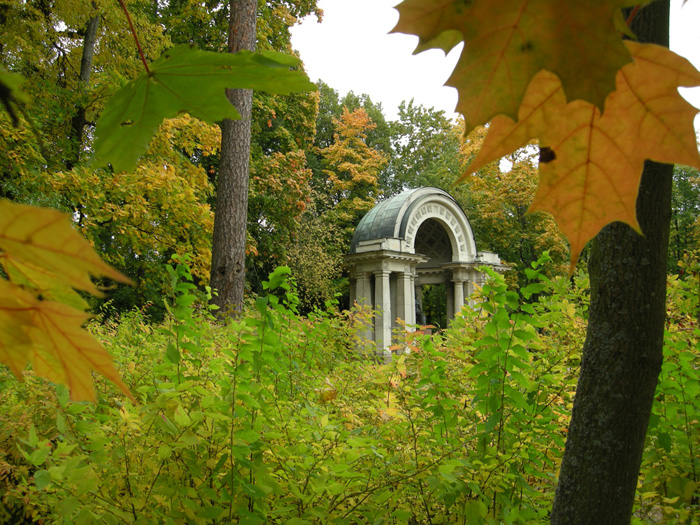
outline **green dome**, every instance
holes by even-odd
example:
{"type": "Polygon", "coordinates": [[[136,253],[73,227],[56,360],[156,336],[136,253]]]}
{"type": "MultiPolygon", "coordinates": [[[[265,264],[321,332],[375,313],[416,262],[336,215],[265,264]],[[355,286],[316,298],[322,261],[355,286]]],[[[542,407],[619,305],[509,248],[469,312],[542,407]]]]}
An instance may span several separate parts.
{"type": "Polygon", "coordinates": [[[362,218],[355,231],[352,241],[350,250],[351,254],[357,253],[357,248],[360,242],[378,239],[391,238],[405,240],[406,225],[412,210],[428,198],[438,195],[449,199],[459,208],[455,200],[446,192],[437,188],[429,187],[415,189],[407,190],[379,203],[362,218]]]}

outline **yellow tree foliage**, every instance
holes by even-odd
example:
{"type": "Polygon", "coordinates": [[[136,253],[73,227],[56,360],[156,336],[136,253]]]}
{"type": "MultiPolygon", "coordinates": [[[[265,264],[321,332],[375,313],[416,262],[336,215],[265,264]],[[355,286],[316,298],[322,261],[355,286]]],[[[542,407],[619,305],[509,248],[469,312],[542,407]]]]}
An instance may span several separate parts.
{"type": "MultiPolygon", "coordinates": [[[[218,153],[220,134],[219,126],[212,126],[184,114],[176,118],[164,121],[150,145],[149,152],[140,162],[134,172],[114,172],[79,167],[65,172],[40,174],[38,184],[48,185],[48,191],[64,196],[69,203],[80,203],[75,212],[79,229],[97,246],[105,228],[109,228],[111,243],[101,245],[100,252],[106,262],[121,268],[129,266],[124,256],[134,254],[144,260],[150,260],[152,254],[187,253],[192,255],[191,267],[194,274],[200,278],[208,277],[211,258],[211,237],[213,226],[213,213],[207,201],[212,192],[206,171],[189,160],[194,156],[205,157],[218,153]]],[[[167,282],[160,266],[152,277],[158,284],[167,282]]],[[[146,277],[142,275],[137,286],[144,286],[146,277]]]]}
{"type": "MultiPolygon", "coordinates": [[[[148,60],[170,46],[162,24],[149,22],[140,8],[141,15],[108,17],[119,5],[99,0],[87,6],[77,0],[63,0],[42,6],[11,0],[3,11],[3,67],[31,77],[26,98],[20,90],[21,78],[0,70],[0,98],[13,128],[24,124],[34,116],[21,105],[34,98],[45,118],[35,128],[43,160],[27,171],[16,156],[1,156],[0,163],[11,175],[8,196],[24,197],[14,190],[15,180],[53,190],[47,193],[51,204],[69,207],[73,215],[3,202],[0,223],[0,254],[4,271],[0,272],[0,358],[17,376],[29,362],[37,374],[68,386],[75,400],[95,399],[90,371],[98,371],[128,393],[101,346],[82,330],[86,304],[74,289],[98,293],[90,278],[101,276],[128,283],[128,279],[102,262],[85,239],[71,228],[71,218],[117,264],[124,253],[144,265],[182,251],[196,253],[193,270],[201,276],[208,275],[212,213],[206,201],[211,189],[206,172],[195,164],[214,151],[206,142],[219,131],[213,124],[238,113],[226,100],[225,88],[247,88],[285,94],[315,89],[294,57],[275,52],[219,54],[184,46],[168,49],[148,67],[148,60]],[[81,107],[89,122],[98,120],[97,129],[82,142],[74,137],[75,115],[81,107]],[[91,148],[95,162],[113,169],[96,171],[78,162],[91,148]],[[94,47],[82,33],[89,20],[99,20],[94,47]],[[95,51],[92,68],[97,74],[89,80],[82,75],[83,59],[95,51]],[[106,94],[142,67],[147,70],[107,99],[106,94]],[[135,60],[132,20],[136,22],[144,46],[137,44],[140,61],[135,60]],[[135,167],[140,156],[144,156],[134,173],[123,173],[135,167]],[[187,115],[193,115],[213,125],[194,121],[187,115]],[[199,126],[201,133],[189,133],[199,126]]],[[[0,133],[0,142],[12,145],[23,140],[20,132],[0,133]]]]}
{"type": "MultiPolygon", "coordinates": [[[[528,267],[540,257],[544,251],[548,250],[553,261],[551,270],[555,273],[564,273],[569,256],[569,249],[563,236],[552,216],[543,212],[527,213],[536,193],[538,176],[537,171],[536,150],[533,146],[508,154],[502,162],[494,161],[481,168],[465,180],[465,184],[471,223],[477,238],[489,238],[492,248],[508,263],[521,270],[528,267]]],[[[463,140],[460,153],[466,164],[470,162],[483,143],[487,130],[483,127],[478,127],[463,140]]]]}
{"type": "Polygon", "coordinates": [[[654,45],[623,42],[620,30],[620,8],[638,3],[627,0],[596,0],[589,2],[556,2],[549,0],[506,0],[496,9],[488,0],[406,0],[397,7],[401,18],[394,31],[416,34],[420,40],[417,51],[433,47],[448,50],[462,40],[466,45],[449,83],[459,90],[458,110],[464,114],[468,131],[493,119],[484,148],[466,174],[472,173],[492,161],[539,138],[541,148],[539,188],[531,209],[551,211],[571,245],[571,269],[584,245],[607,223],[620,219],[639,231],[635,206],[639,182],[645,159],[700,167],[693,122],[696,110],[681,98],[676,88],[700,86],[700,74],[688,61],[667,50],[654,45]]]}
{"type": "Polygon", "coordinates": [[[73,230],[69,216],[57,211],[12,203],[6,200],[0,200],[0,260],[7,279],[0,279],[0,362],[8,366],[18,379],[22,380],[22,371],[30,362],[36,374],[69,387],[73,400],[96,400],[91,371],[97,371],[114,383],[127,395],[133,398],[119,376],[108,353],[82,326],[89,316],[73,306],[83,301],[72,289],[100,294],[89,276],[104,276],[124,283],[129,280],[103,262],[83,237],[73,230]]]}
{"type": "Polygon", "coordinates": [[[278,152],[260,157],[251,169],[249,208],[249,233],[253,238],[256,252],[274,260],[279,264],[286,247],[297,232],[299,225],[299,219],[305,210],[309,199],[309,188],[308,183],[313,173],[307,166],[305,153],[299,149],[284,153],[278,152]]]}

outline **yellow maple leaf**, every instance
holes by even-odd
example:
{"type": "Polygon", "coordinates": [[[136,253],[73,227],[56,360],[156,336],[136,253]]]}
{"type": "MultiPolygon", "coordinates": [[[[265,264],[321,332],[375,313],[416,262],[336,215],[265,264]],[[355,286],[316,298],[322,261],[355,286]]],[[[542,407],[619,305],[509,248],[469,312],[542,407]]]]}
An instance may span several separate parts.
{"type": "Polygon", "coordinates": [[[475,172],[485,165],[525,145],[533,138],[539,138],[541,149],[539,187],[530,209],[551,211],[571,246],[572,255],[571,270],[575,265],[579,254],[587,242],[605,225],[614,221],[623,221],[639,231],[636,215],[636,197],[645,159],[700,167],[700,163],[693,123],[697,110],[679,95],[677,88],[700,86],[700,74],[688,61],[665,48],[651,44],[641,44],[627,41],[626,45],[635,61],[623,67],[617,74],[617,89],[608,97],[603,116],[595,105],[579,100],[567,104],[559,79],[550,72],[540,72],[530,85],[519,111],[518,122],[503,116],[494,118],[481,151],[470,165],[464,176],[475,172]]]}
{"type": "Polygon", "coordinates": [[[88,242],[72,228],[69,216],[58,211],[17,204],[0,199],[0,261],[6,278],[0,277],[0,363],[7,365],[16,377],[21,380],[23,370],[30,362],[37,375],[68,386],[73,400],[96,400],[91,371],[98,372],[114,383],[130,398],[134,399],[114,368],[111,358],[101,344],[81,327],[90,316],[82,311],[86,303],[74,292],[75,288],[99,294],[90,277],[103,275],[122,282],[130,282],[127,278],[101,261],[88,242]]]}
{"type": "Polygon", "coordinates": [[[99,295],[99,291],[91,281],[90,276],[105,276],[121,282],[130,282],[127,278],[102,261],[85,239],[71,227],[70,218],[67,214],[55,210],[17,204],[1,198],[0,203],[0,248],[4,253],[6,259],[18,259],[40,267],[49,272],[61,276],[62,281],[71,287],[89,292],[94,295],[99,295]]]}
{"type": "Polygon", "coordinates": [[[447,52],[461,41],[465,44],[458,63],[447,84],[458,89],[459,95],[457,109],[465,118],[467,133],[476,126],[486,123],[499,113],[514,119],[530,82],[538,72],[544,69],[554,72],[561,78],[568,100],[584,99],[601,108],[607,95],[615,89],[615,73],[632,58],[619,37],[615,22],[621,8],[628,4],[630,0],[590,0],[586,2],[553,2],[549,0],[501,0],[496,4],[489,0],[405,0],[396,7],[401,17],[393,31],[417,35],[420,40],[416,52],[431,48],[439,48],[447,52]],[[572,60],[572,49],[577,59],[572,60]]]}
{"type": "Polygon", "coordinates": [[[36,374],[56,383],[65,384],[69,389],[74,401],[95,401],[95,393],[91,374],[93,370],[100,373],[115,384],[130,398],[134,399],[114,368],[111,357],[101,344],[81,326],[90,315],[59,302],[40,299],[18,286],[0,278],[0,356],[0,361],[8,366],[17,378],[22,379],[22,371],[30,361],[36,374]]]}
{"type": "Polygon", "coordinates": [[[31,338],[22,327],[31,324],[31,311],[15,297],[14,291],[7,287],[12,285],[0,278],[0,363],[6,364],[18,379],[22,380],[22,371],[28,363],[32,344],[31,338]]]}
{"type": "Polygon", "coordinates": [[[11,257],[5,253],[0,253],[0,262],[10,281],[21,286],[29,287],[34,290],[44,298],[61,302],[82,310],[87,309],[89,305],[80,295],[53,273],[38,265],[11,257]]]}

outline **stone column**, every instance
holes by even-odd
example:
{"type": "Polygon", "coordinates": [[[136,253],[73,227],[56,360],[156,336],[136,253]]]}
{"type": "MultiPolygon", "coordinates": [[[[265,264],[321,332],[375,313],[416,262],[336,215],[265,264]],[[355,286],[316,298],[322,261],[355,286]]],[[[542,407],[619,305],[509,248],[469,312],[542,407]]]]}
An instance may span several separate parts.
{"type": "Polygon", "coordinates": [[[354,272],[351,272],[349,287],[349,304],[351,308],[357,299],[357,281],[354,272]]]}
{"type": "Polygon", "coordinates": [[[371,299],[370,295],[371,291],[370,282],[370,274],[365,272],[360,272],[356,274],[355,293],[355,299],[359,305],[371,305],[371,299]]]}
{"type": "MultiPolygon", "coordinates": [[[[377,311],[375,319],[375,341],[379,352],[385,351],[383,356],[387,356],[386,352],[391,344],[391,320],[392,316],[391,307],[390,284],[390,276],[391,272],[388,270],[375,271],[375,307],[377,311]]],[[[388,355],[390,356],[390,350],[388,355]]]]}
{"type": "Polygon", "coordinates": [[[464,281],[460,277],[457,276],[452,280],[454,289],[454,309],[455,315],[460,312],[464,304],[464,281]]]}
{"type": "Polygon", "coordinates": [[[460,312],[465,302],[465,290],[464,285],[467,278],[466,272],[462,269],[455,269],[453,272],[452,281],[454,289],[454,309],[455,315],[460,312]]]}
{"type": "MultiPolygon", "coordinates": [[[[483,273],[476,270],[471,271],[471,280],[470,287],[472,294],[476,289],[476,287],[483,287],[487,279],[487,275],[483,273]]],[[[477,303],[474,301],[470,301],[470,306],[475,307],[477,303]]]]}
{"type": "Polygon", "coordinates": [[[474,281],[473,282],[474,277],[473,272],[470,276],[470,280],[465,281],[465,297],[467,298],[468,304],[471,308],[475,306],[475,301],[471,297],[475,290],[474,281]]]}
{"type": "Polygon", "coordinates": [[[450,279],[446,278],[445,279],[446,308],[446,319],[447,325],[454,318],[455,312],[454,288],[450,279]]]}
{"type": "Polygon", "coordinates": [[[409,331],[413,331],[413,326],[416,322],[415,317],[415,303],[414,280],[410,267],[407,266],[404,271],[398,274],[397,281],[397,316],[403,319],[409,331]]]}
{"type": "MultiPolygon", "coordinates": [[[[366,272],[358,272],[356,275],[356,293],[355,300],[359,306],[371,308],[371,291],[370,274],[366,272]]],[[[359,336],[369,341],[373,340],[373,327],[371,322],[366,324],[364,328],[360,330],[359,336]]]]}
{"type": "Polygon", "coordinates": [[[416,324],[421,325],[425,325],[426,323],[424,318],[423,307],[423,299],[422,295],[423,289],[422,285],[417,281],[417,276],[414,272],[413,277],[413,284],[415,297],[414,302],[417,301],[421,311],[421,317],[419,318],[414,308],[413,314],[416,324]]]}

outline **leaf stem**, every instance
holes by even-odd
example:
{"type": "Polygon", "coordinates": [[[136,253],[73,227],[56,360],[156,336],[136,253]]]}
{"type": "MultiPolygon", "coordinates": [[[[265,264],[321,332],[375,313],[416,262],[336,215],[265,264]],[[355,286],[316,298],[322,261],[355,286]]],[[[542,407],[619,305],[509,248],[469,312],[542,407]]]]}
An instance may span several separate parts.
{"type": "Polygon", "coordinates": [[[142,62],[147,73],[150,75],[150,70],[147,63],[139,40],[132,21],[130,15],[126,6],[124,0],[118,0],[121,7],[124,12],[130,28],[132,35],[134,39],[142,62]]]}
{"type": "Polygon", "coordinates": [[[627,26],[630,27],[636,15],[642,6],[638,4],[638,5],[634,6],[634,7],[630,13],[626,21],[627,26]]]}

